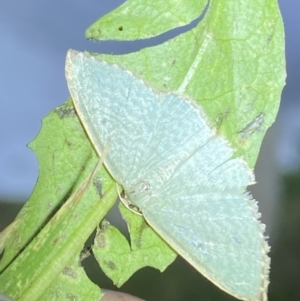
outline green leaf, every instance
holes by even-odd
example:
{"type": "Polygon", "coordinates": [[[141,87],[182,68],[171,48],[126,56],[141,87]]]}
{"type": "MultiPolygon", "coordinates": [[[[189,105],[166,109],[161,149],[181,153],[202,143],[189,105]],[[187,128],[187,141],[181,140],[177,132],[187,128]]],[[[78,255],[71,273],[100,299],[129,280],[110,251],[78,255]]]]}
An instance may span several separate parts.
{"type": "Polygon", "coordinates": [[[201,0],[155,0],[157,1],[149,0],[128,0],[121,6],[97,21],[86,30],[86,38],[100,40],[112,39],[117,40],[133,40],[150,38],[172,29],[186,25],[198,17],[205,8],[207,4],[207,1],[201,0]]]}
{"type": "Polygon", "coordinates": [[[128,226],[130,237],[130,245],[124,236],[120,233],[118,229],[112,226],[108,222],[103,221],[99,230],[98,228],[94,243],[93,252],[99,264],[106,275],[113,280],[114,284],[119,287],[125,283],[137,270],[147,266],[156,268],[162,271],[175,260],[176,254],[155,232],[152,228],[148,227],[143,217],[128,210],[124,205],[120,203],[119,209],[128,226]]]}
{"type": "MultiPolygon", "coordinates": [[[[1,291],[17,300],[30,301],[38,300],[53,283],[64,269],[71,263],[79,260],[79,254],[85,242],[95,228],[113,205],[118,195],[115,185],[103,166],[93,181],[93,185],[87,180],[98,159],[90,143],[85,134],[70,102],[55,110],[43,120],[43,126],[38,136],[30,145],[36,152],[39,160],[40,170],[39,179],[31,197],[17,217],[17,223],[10,229],[10,236],[4,240],[4,255],[0,262],[1,266],[1,273],[0,277],[1,291]]],[[[89,286],[90,282],[87,278],[81,286],[89,286]]],[[[97,295],[101,296],[98,288],[97,295]]],[[[80,300],[85,300],[83,295],[80,300]]]]}
{"type": "MultiPolygon", "coordinates": [[[[173,91],[196,101],[203,109],[211,125],[230,142],[236,151],[236,156],[242,156],[250,167],[254,167],[264,135],[275,119],[278,111],[281,93],[285,80],[284,36],[282,20],[276,0],[236,0],[224,1],[217,0],[211,1],[204,17],[194,29],[180,35],[158,46],[143,49],[139,52],[116,56],[112,55],[98,55],[103,59],[117,64],[129,70],[159,91],[173,91]]],[[[196,6],[190,8],[198,11],[196,6]]],[[[161,1],[152,1],[159,4],[161,1]]]]}

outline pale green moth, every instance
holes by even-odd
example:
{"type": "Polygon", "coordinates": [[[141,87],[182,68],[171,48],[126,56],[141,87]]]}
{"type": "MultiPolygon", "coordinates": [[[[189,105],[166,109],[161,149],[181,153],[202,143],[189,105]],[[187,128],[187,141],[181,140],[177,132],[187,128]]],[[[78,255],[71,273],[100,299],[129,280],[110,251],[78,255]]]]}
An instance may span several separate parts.
{"type": "Polygon", "coordinates": [[[263,234],[264,228],[258,219],[259,215],[256,203],[244,189],[254,181],[252,172],[240,158],[232,159],[233,151],[228,144],[210,128],[206,119],[198,106],[191,101],[175,94],[161,93],[152,89],[134,75],[119,67],[97,59],[90,55],[70,50],[67,55],[66,64],[66,74],[68,85],[76,110],[87,133],[100,156],[109,140],[110,145],[104,160],[104,164],[112,176],[123,188],[128,199],[139,208],[149,225],[195,268],[220,288],[239,299],[246,300],[267,300],[267,292],[269,267],[268,246],[263,234]]]}

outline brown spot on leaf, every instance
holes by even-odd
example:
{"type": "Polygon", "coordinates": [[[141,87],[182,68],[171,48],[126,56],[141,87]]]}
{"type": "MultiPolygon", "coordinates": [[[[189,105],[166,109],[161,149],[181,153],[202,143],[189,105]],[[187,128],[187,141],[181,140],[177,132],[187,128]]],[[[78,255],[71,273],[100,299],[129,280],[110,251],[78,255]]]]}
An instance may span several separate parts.
{"type": "Polygon", "coordinates": [[[95,239],[96,246],[100,248],[105,248],[106,246],[106,242],[105,235],[104,235],[100,233],[98,233],[95,239]]]}
{"type": "Polygon", "coordinates": [[[63,107],[58,107],[55,111],[58,115],[60,119],[66,118],[68,117],[72,117],[76,115],[75,111],[73,107],[67,107],[61,106],[63,107]]]}
{"type": "Polygon", "coordinates": [[[97,190],[100,197],[102,198],[103,196],[102,184],[99,178],[95,177],[94,182],[94,184],[97,190]]]}
{"type": "Polygon", "coordinates": [[[264,119],[264,113],[261,113],[258,115],[239,132],[240,136],[244,139],[246,139],[248,138],[256,132],[259,131],[263,123],[264,119]]]}
{"type": "Polygon", "coordinates": [[[109,260],[105,261],[104,262],[104,263],[108,268],[112,270],[116,270],[117,268],[114,262],[113,262],[109,260]]]}
{"type": "Polygon", "coordinates": [[[75,279],[77,278],[77,273],[70,267],[65,267],[62,272],[63,274],[71,277],[75,279]]]}

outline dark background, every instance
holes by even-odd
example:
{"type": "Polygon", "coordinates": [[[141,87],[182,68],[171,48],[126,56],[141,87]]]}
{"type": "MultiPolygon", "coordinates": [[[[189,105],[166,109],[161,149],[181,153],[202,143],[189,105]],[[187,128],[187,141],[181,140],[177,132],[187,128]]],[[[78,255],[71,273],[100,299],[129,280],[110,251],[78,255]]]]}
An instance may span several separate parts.
{"type": "MultiPolygon", "coordinates": [[[[0,230],[11,221],[29,196],[37,179],[38,169],[36,158],[32,151],[26,148],[26,144],[36,136],[40,128],[42,118],[54,108],[66,101],[69,96],[64,75],[64,64],[66,52],[69,48],[99,52],[120,54],[138,50],[143,47],[156,44],[170,37],[170,34],[145,41],[130,43],[103,42],[99,43],[84,40],[84,33],[87,27],[100,17],[125,1],[113,0],[63,0],[25,0],[21,1],[11,0],[0,4],[0,133],[0,230]]],[[[280,5],[286,32],[287,84],[284,90],[279,114],[276,122],[266,135],[255,170],[257,183],[251,190],[255,198],[259,200],[263,222],[267,224],[267,230],[270,237],[272,263],[269,296],[270,301],[289,300],[300,300],[300,138],[300,33],[300,2],[296,0],[282,1],[280,5]]],[[[189,300],[235,300],[213,286],[182,260],[179,259],[162,274],[152,269],[145,269],[137,273],[120,289],[149,300],[170,300],[174,301],[189,300]]],[[[99,275],[96,264],[89,262],[88,272],[102,287],[113,288],[110,281],[99,275]]],[[[179,33],[173,30],[172,35],[179,33]]]]}

